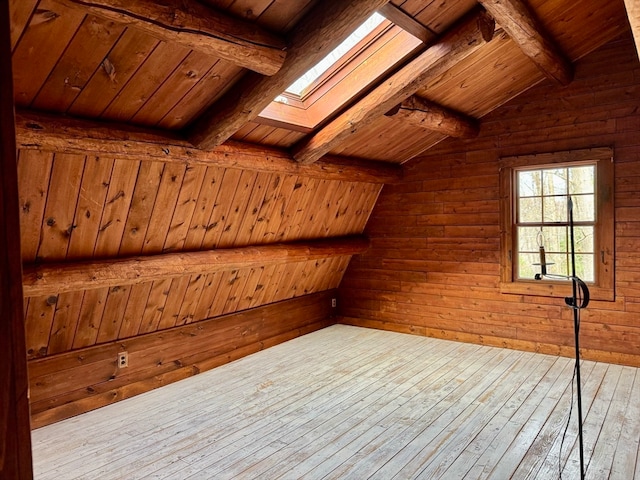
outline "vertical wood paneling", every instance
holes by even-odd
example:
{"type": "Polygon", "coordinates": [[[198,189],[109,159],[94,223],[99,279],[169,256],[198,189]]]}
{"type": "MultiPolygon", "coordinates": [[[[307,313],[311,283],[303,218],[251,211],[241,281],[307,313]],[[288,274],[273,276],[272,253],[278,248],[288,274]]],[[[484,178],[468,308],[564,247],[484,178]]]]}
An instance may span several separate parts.
{"type": "Polygon", "coordinates": [[[20,223],[22,257],[23,262],[31,262],[35,261],[40,242],[40,235],[47,196],[53,159],[53,154],[31,150],[20,152],[18,160],[18,173],[20,204],[20,223]]]}
{"type": "Polygon", "coordinates": [[[116,340],[120,331],[129,297],[131,290],[131,286],[120,286],[109,288],[108,295],[105,305],[103,317],[101,321],[96,341],[96,343],[104,343],[116,340]]]}
{"type": "Polygon", "coordinates": [[[166,279],[153,282],[150,289],[148,297],[136,298],[130,298],[129,303],[136,303],[146,299],[146,302],[141,322],[139,327],[138,334],[150,333],[157,330],[160,322],[171,284],[171,279],[166,279]]]}
{"type": "Polygon", "coordinates": [[[258,189],[254,187],[259,174],[257,172],[243,171],[234,193],[232,202],[230,204],[230,208],[224,220],[218,240],[215,243],[216,248],[223,248],[232,246],[242,224],[243,219],[250,205],[251,194],[258,189]]]}
{"type": "Polygon", "coordinates": [[[241,186],[241,181],[243,172],[238,170],[227,169],[224,174],[220,188],[218,192],[202,243],[202,248],[208,249],[217,246],[221,235],[224,230],[227,220],[232,208],[232,199],[234,198],[236,190],[241,186]]]}
{"type": "Polygon", "coordinates": [[[193,316],[193,321],[198,321],[209,318],[209,312],[215,299],[215,297],[222,281],[224,272],[219,272],[217,273],[207,275],[193,316]]]}
{"type": "Polygon", "coordinates": [[[85,291],[79,317],[73,342],[73,349],[86,347],[95,344],[98,334],[105,307],[107,297],[109,292],[109,288],[103,288],[85,291]]]}
{"type": "Polygon", "coordinates": [[[247,202],[247,206],[244,214],[239,220],[239,226],[235,237],[231,243],[237,246],[250,245],[250,239],[254,228],[259,222],[258,220],[261,212],[268,200],[267,195],[272,193],[270,190],[273,186],[273,179],[275,175],[262,173],[257,176],[247,202]]]}
{"type": "Polygon", "coordinates": [[[113,168],[113,160],[105,158],[91,156],[86,159],[82,182],[80,189],[74,217],[73,232],[67,254],[67,259],[80,258],[88,258],[93,255],[101,220],[113,168]]]}
{"type": "Polygon", "coordinates": [[[190,277],[188,286],[185,291],[184,297],[180,308],[176,325],[182,325],[190,323],[194,321],[196,309],[200,300],[205,283],[207,279],[207,276],[202,274],[190,277]]]}
{"type": "Polygon", "coordinates": [[[84,290],[77,292],[71,292],[58,295],[55,310],[49,341],[48,350],[49,355],[71,350],[72,348],[84,296],[84,290]]]}
{"type": "Polygon", "coordinates": [[[171,214],[176,209],[176,205],[186,170],[186,165],[175,165],[167,164],[164,168],[162,176],[152,211],[150,217],[146,220],[148,224],[144,241],[142,247],[142,252],[146,254],[160,253],[165,245],[172,218],[171,214]]]}
{"type": "Polygon", "coordinates": [[[199,193],[186,237],[184,246],[186,250],[198,249],[201,247],[206,232],[208,228],[210,218],[215,205],[218,192],[221,187],[225,171],[224,169],[212,167],[208,167],[201,189],[199,193]]]}
{"type": "Polygon", "coordinates": [[[150,294],[152,282],[130,286],[130,293],[120,327],[118,337],[120,339],[132,337],[138,335],[147,303],[147,300],[150,294]]]}
{"type": "Polygon", "coordinates": [[[161,180],[163,176],[164,164],[157,162],[141,162],[135,187],[131,201],[129,210],[119,250],[119,255],[135,255],[141,252],[148,227],[149,221],[154,205],[161,180]]]}
{"type": "Polygon", "coordinates": [[[85,164],[85,156],[76,155],[56,154],[54,160],[42,227],[41,240],[38,251],[37,257],[44,260],[63,260],[66,256],[71,236],[73,235],[76,208],[85,164]]]}
{"type": "Polygon", "coordinates": [[[181,278],[171,280],[166,301],[163,308],[161,317],[158,325],[158,329],[164,329],[173,327],[178,323],[181,305],[185,297],[186,291],[190,283],[190,277],[179,277],[181,278]]]}
{"type": "Polygon", "coordinates": [[[139,161],[115,160],[107,191],[106,200],[102,213],[94,251],[95,257],[116,257],[122,241],[127,220],[140,165],[139,161]]]}
{"type": "Polygon", "coordinates": [[[282,237],[278,235],[279,230],[284,218],[286,208],[292,198],[302,186],[302,181],[301,177],[287,175],[281,180],[282,184],[280,189],[273,199],[273,206],[269,216],[266,219],[266,224],[261,228],[262,235],[258,236],[259,231],[252,235],[253,242],[260,243],[267,243],[279,241],[282,237]]]}
{"type": "Polygon", "coordinates": [[[197,204],[207,172],[207,168],[200,166],[193,167],[187,166],[174,211],[173,212],[170,227],[164,243],[163,251],[168,252],[182,249],[186,241],[188,233],[189,227],[192,223],[197,204]]]}
{"type": "Polygon", "coordinates": [[[48,352],[48,347],[52,324],[54,316],[57,297],[53,296],[31,297],[29,303],[26,309],[25,322],[27,353],[28,358],[32,358],[38,356],[46,356],[48,352]]]}
{"type": "Polygon", "coordinates": [[[280,192],[286,189],[285,184],[287,180],[294,181],[296,177],[274,174],[271,178],[270,184],[265,188],[265,192],[263,200],[257,213],[255,221],[250,225],[250,235],[247,241],[250,245],[263,243],[265,237],[268,233],[268,227],[273,217],[277,215],[278,200],[281,196],[280,192]]]}

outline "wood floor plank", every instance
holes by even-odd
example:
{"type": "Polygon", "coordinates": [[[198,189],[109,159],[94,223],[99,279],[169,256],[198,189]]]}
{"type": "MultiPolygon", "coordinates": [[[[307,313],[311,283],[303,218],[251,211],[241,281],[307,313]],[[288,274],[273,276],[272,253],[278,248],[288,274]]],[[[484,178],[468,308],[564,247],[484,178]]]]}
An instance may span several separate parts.
{"type": "MultiPolygon", "coordinates": [[[[34,432],[34,440],[39,441],[44,445],[48,444],[51,448],[47,450],[48,461],[46,466],[49,471],[71,462],[78,462],[79,458],[70,457],[67,453],[68,449],[76,449],[83,445],[86,452],[90,455],[99,450],[108,439],[124,433],[128,436],[145,434],[165,424],[170,424],[185,413],[175,406],[185,403],[185,397],[173,404],[159,403],[156,395],[140,395],[135,403],[121,402],[117,411],[119,416],[96,415],[86,427],[86,436],[69,436],[85,417],[72,418],[58,424],[56,429],[43,428],[34,432]],[[59,442],[66,439],[64,448],[59,442]],[[141,408],[145,415],[140,415],[141,408]]],[[[203,402],[210,406],[216,404],[211,400],[220,399],[220,403],[235,401],[235,395],[243,395],[243,381],[250,381],[256,376],[255,372],[242,367],[243,363],[239,361],[229,365],[231,367],[218,386],[229,394],[222,397],[211,397],[209,379],[197,377],[198,382],[189,382],[189,388],[186,392],[183,385],[173,384],[167,387],[165,393],[171,395],[184,390],[186,399],[194,410],[204,409],[203,402]]],[[[272,354],[270,358],[263,358],[261,365],[264,367],[263,374],[269,376],[280,372],[287,373],[284,367],[288,361],[288,357],[281,358],[272,354]]],[[[349,339],[357,344],[357,339],[348,334],[349,339]]],[[[318,360],[318,355],[311,352],[311,358],[318,360]]],[[[67,464],[66,469],[70,471],[72,466],[67,464]]],[[[283,353],[290,353],[285,349],[283,353]]]]}
{"type": "MultiPolygon", "coordinates": [[[[259,473],[268,477],[275,475],[273,471],[265,473],[265,467],[280,465],[293,455],[301,453],[285,446],[299,446],[306,443],[301,437],[305,437],[307,445],[313,445],[314,439],[324,432],[334,431],[336,425],[340,425],[347,421],[352,422],[357,417],[362,417],[362,413],[373,410],[379,415],[388,402],[391,395],[397,395],[410,387],[412,383],[418,381],[421,375],[429,373],[419,368],[419,362],[413,362],[419,352],[403,350],[402,362],[409,362],[402,366],[411,365],[410,368],[395,369],[384,376],[383,381],[387,384],[391,382],[398,385],[392,392],[385,393],[386,388],[381,388],[379,382],[370,383],[361,390],[355,391],[353,384],[347,385],[346,396],[334,396],[331,402],[324,403],[322,408],[304,409],[294,414],[293,422],[287,422],[269,436],[269,443],[266,448],[256,449],[248,458],[243,451],[241,457],[227,459],[214,470],[206,472],[218,478],[225,471],[241,471],[243,467],[252,465],[241,473],[255,478],[259,473]],[[259,466],[254,463],[264,457],[264,459],[259,466]],[[356,394],[360,400],[357,402],[352,402],[356,394]],[[354,414],[355,409],[361,414],[354,414]],[[297,425],[294,430],[291,425],[297,425]],[[229,464],[230,459],[233,463],[229,464]]],[[[396,368],[399,361],[394,359],[393,363],[396,368]]]]}
{"type": "Polygon", "coordinates": [[[613,456],[613,463],[610,476],[611,480],[622,480],[628,478],[633,478],[635,472],[640,473],[640,465],[635,465],[640,458],[637,453],[640,447],[640,403],[631,400],[635,398],[640,398],[640,377],[637,369],[632,369],[626,374],[633,377],[634,381],[632,391],[629,395],[626,411],[625,411],[621,434],[618,441],[618,445],[613,456]]]}
{"type": "MultiPolygon", "coordinates": [[[[375,392],[370,395],[375,402],[371,404],[361,400],[358,406],[373,411],[375,416],[380,418],[379,423],[384,422],[391,414],[419,392],[433,384],[445,372],[454,367],[450,360],[456,352],[453,348],[448,351],[442,351],[440,358],[436,360],[436,371],[422,369],[416,374],[412,374],[412,369],[404,372],[409,375],[403,382],[393,381],[398,385],[383,397],[374,398],[375,392]]],[[[334,423],[341,420],[341,416],[348,415],[347,411],[343,410],[338,415],[331,418],[314,418],[305,424],[304,428],[298,429],[284,441],[280,437],[269,445],[276,447],[274,452],[265,456],[261,450],[257,455],[259,462],[255,463],[256,455],[251,460],[252,465],[241,473],[250,476],[264,475],[267,470],[277,468],[293,455],[300,455],[300,449],[312,445],[320,431],[330,431],[334,423]]]]}
{"type": "Polygon", "coordinates": [[[443,474],[443,478],[463,478],[473,466],[477,464],[482,455],[486,453],[491,445],[501,433],[504,427],[508,425],[510,420],[523,408],[524,404],[537,394],[538,399],[542,398],[561,373],[566,364],[560,359],[549,357],[544,359],[531,374],[527,381],[527,385],[517,391],[491,420],[487,423],[449,466],[443,474]]]}
{"type": "MultiPolygon", "coordinates": [[[[37,479],[198,479],[345,478],[540,479],[558,478],[558,462],[563,468],[563,478],[575,478],[578,472],[575,412],[567,425],[571,395],[571,378],[574,362],[570,359],[336,324],[165,387],[33,431],[34,468],[37,479]],[[559,443],[568,424],[562,452],[559,443]]],[[[640,376],[636,368],[583,361],[582,365],[585,452],[588,463],[587,478],[633,479],[638,478],[638,448],[640,441],[640,376]]]]}
{"type": "MultiPolygon", "coordinates": [[[[621,367],[618,382],[607,411],[606,416],[603,420],[601,429],[587,468],[587,477],[593,479],[606,478],[612,469],[612,464],[623,428],[626,421],[625,414],[631,397],[635,374],[634,369],[621,367]]],[[[638,418],[636,417],[631,417],[627,420],[632,423],[638,418]]],[[[627,447],[620,445],[621,449],[627,447]]]]}
{"type": "MultiPolygon", "coordinates": [[[[149,461],[149,452],[145,450],[145,441],[151,447],[166,438],[173,437],[174,446],[179,450],[183,447],[198,447],[198,439],[206,444],[199,446],[201,450],[209,442],[214,442],[246,424],[252,423],[251,414],[284,402],[302,389],[291,385],[290,389],[283,388],[277,390],[276,394],[265,399],[264,388],[246,390],[246,383],[237,394],[220,397],[220,404],[210,400],[203,406],[193,405],[193,415],[185,415],[184,411],[177,410],[175,416],[160,415],[156,411],[153,416],[145,415],[143,419],[139,418],[118,433],[137,437],[137,445],[131,445],[121,442],[106,449],[97,448],[91,453],[95,455],[93,464],[89,464],[81,458],[75,458],[65,466],[66,470],[83,474],[95,471],[93,478],[109,478],[98,474],[106,475],[107,470],[115,475],[111,478],[122,478],[116,468],[116,461],[123,459],[123,472],[130,474],[129,461],[131,456],[138,452],[144,461],[149,461]],[[206,411],[219,409],[214,417],[209,418],[206,411]],[[211,423],[216,426],[216,436],[210,435],[211,423]],[[244,423],[239,421],[238,415],[239,411],[247,419],[244,423]],[[95,468],[97,463],[105,470],[99,472],[95,468]],[[184,434],[177,436],[174,428],[184,434]],[[243,405],[242,409],[236,406],[239,403],[243,405]],[[185,425],[191,426],[190,431],[185,425]]],[[[369,355],[375,357],[375,353],[361,353],[353,358],[363,363],[361,369],[374,368],[368,365],[369,355]]],[[[308,365],[301,364],[303,378],[310,374],[308,365]]],[[[285,381],[291,373],[285,366],[281,366],[285,381]]],[[[64,470],[54,470],[54,479],[58,474],[64,476],[64,470]]],[[[250,379],[258,383],[257,387],[263,384],[257,376],[250,379]]],[[[325,383],[331,386],[331,378],[326,378],[325,383]]],[[[343,357],[341,365],[350,365],[343,357]]],[[[204,394],[211,395],[211,391],[205,389],[204,394]]],[[[162,455],[167,453],[160,450],[162,455]]],[[[223,383],[220,388],[225,388],[223,383]]]]}

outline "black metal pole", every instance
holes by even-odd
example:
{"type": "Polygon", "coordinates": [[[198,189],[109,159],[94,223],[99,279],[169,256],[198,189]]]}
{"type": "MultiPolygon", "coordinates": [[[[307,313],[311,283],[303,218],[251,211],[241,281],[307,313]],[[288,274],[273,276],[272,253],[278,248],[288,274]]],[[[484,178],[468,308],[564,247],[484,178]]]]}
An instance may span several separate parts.
{"type": "Polygon", "coordinates": [[[580,458],[581,480],[585,479],[583,438],[582,415],[581,381],[580,370],[579,332],[579,308],[577,294],[577,281],[575,263],[574,225],[573,222],[573,203],[570,196],[568,199],[568,207],[570,231],[571,250],[572,272],[573,315],[574,321],[575,351],[575,356],[576,360],[575,367],[576,373],[577,395],[578,424],[579,434],[579,450],[580,458]]]}

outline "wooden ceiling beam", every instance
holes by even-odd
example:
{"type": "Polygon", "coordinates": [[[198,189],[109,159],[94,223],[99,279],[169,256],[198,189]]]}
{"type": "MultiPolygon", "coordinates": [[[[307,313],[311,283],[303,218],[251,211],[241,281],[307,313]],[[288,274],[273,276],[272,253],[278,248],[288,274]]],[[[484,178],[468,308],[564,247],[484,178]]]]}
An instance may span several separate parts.
{"type": "Polygon", "coordinates": [[[80,7],[89,13],[116,22],[126,24],[143,31],[165,42],[178,44],[209,55],[220,58],[263,75],[272,75],[279,71],[286,57],[286,44],[284,40],[252,23],[226,15],[194,0],[164,0],[160,2],[152,0],[57,0],[66,5],[72,7],[80,7]]]}
{"type": "Polygon", "coordinates": [[[385,17],[385,18],[417,38],[424,43],[429,43],[437,37],[437,35],[434,31],[423,25],[401,9],[392,3],[387,3],[378,10],[379,13],[385,17]]]}
{"type": "Polygon", "coordinates": [[[486,32],[493,32],[493,28],[487,28],[487,21],[492,22],[483,9],[467,17],[455,26],[438,41],[395,73],[380,82],[370,93],[329,123],[315,134],[303,140],[293,147],[293,157],[302,164],[310,164],[317,161],[346,138],[355,133],[411,96],[429,81],[438,77],[482,47],[491,38],[485,38],[486,32]]]}
{"type": "Polygon", "coordinates": [[[363,253],[369,246],[369,240],[363,236],[350,236],[297,242],[191,252],[172,253],[149,256],[142,256],[56,264],[25,266],[23,272],[23,289],[25,297],[43,296],[83,290],[137,284],[163,279],[200,274],[209,274],[243,268],[256,268],[276,264],[300,262],[363,253]]]}
{"type": "Polygon", "coordinates": [[[495,20],[507,33],[513,41],[519,45],[525,55],[529,57],[548,78],[562,85],[568,85],[573,80],[573,66],[545,30],[535,15],[523,0],[478,0],[495,20]]]}
{"type": "Polygon", "coordinates": [[[473,118],[417,96],[413,95],[386,114],[385,115],[421,128],[458,138],[471,138],[477,136],[479,132],[479,122],[473,118]]]}
{"type": "Polygon", "coordinates": [[[298,23],[289,39],[289,48],[285,62],[277,74],[267,78],[251,73],[245,75],[218,101],[211,106],[189,129],[189,139],[196,146],[203,149],[211,149],[223,143],[248,122],[256,118],[270,103],[296,80],[336,47],[376,10],[388,2],[388,0],[324,0],[318,2],[298,23]]]}
{"type": "Polygon", "coordinates": [[[633,35],[635,42],[636,49],[636,53],[640,60],[640,0],[625,0],[625,5],[629,22],[633,35]]]}
{"type": "Polygon", "coordinates": [[[402,168],[396,165],[333,156],[313,165],[301,165],[294,161],[290,153],[280,149],[232,141],[208,151],[197,149],[179,135],[168,132],[100,122],[90,121],[24,111],[18,111],[16,115],[17,144],[19,149],[32,149],[62,153],[91,154],[101,156],[107,155],[125,159],[223,167],[264,172],[299,175],[312,178],[371,183],[395,183],[401,179],[402,168]]]}

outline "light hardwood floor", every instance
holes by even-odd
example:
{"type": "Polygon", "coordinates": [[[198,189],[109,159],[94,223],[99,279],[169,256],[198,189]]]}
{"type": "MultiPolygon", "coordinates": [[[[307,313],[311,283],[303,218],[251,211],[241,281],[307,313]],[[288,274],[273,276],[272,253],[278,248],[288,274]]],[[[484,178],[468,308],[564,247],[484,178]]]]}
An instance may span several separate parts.
{"type": "MultiPolygon", "coordinates": [[[[564,480],[579,478],[575,414],[570,420],[562,451],[560,445],[570,409],[573,359],[472,345],[388,332],[337,325],[291,341],[183,381],[32,432],[36,479],[157,479],[292,478],[461,479],[557,479],[559,462],[564,480]]],[[[640,376],[636,368],[582,361],[585,455],[588,479],[640,479],[640,376]]]]}

